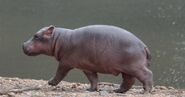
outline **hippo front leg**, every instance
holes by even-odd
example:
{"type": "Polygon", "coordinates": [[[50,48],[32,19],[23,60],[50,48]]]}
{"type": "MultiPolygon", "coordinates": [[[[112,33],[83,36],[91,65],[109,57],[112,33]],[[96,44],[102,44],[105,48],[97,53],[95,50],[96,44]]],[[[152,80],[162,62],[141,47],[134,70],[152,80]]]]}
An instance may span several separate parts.
{"type": "Polygon", "coordinates": [[[59,65],[57,69],[56,75],[48,81],[49,86],[50,85],[55,86],[62,80],[63,80],[63,79],[72,68],[62,64],[59,64],[59,65]]]}
{"type": "Polygon", "coordinates": [[[135,82],[135,77],[132,76],[124,73],[122,73],[122,76],[123,80],[122,84],[121,84],[119,89],[113,90],[117,93],[124,93],[130,89],[133,85],[135,82]]]}
{"type": "Polygon", "coordinates": [[[84,73],[87,77],[90,82],[91,85],[89,89],[86,89],[89,91],[94,92],[92,91],[97,91],[97,90],[98,76],[96,72],[84,71],[83,70],[84,73]]]}

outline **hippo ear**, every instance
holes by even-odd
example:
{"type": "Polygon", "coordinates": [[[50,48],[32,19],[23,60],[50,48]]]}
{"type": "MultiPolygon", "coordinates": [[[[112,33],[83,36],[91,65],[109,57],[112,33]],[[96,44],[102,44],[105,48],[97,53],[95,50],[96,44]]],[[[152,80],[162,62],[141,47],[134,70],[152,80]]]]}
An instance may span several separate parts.
{"type": "Polygon", "coordinates": [[[55,26],[51,25],[50,25],[47,29],[45,33],[44,32],[44,37],[49,38],[52,36],[54,32],[55,26]]]}

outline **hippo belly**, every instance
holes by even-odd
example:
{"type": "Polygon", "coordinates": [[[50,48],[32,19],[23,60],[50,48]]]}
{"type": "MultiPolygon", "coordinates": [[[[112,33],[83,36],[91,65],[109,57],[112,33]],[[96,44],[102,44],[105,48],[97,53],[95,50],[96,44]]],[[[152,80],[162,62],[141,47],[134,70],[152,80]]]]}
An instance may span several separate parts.
{"type": "MultiPolygon", "coordinates": [[[[86,47],[78,47],[78,49],[75,49],[70,57],[66,60],[69,66],[80,69],[84,71],[88,71],[101,73],[108,74],[112,74],[117,76],[119,73],[128,71],[127,68],[130,68],[130,64],[138,61],[144,59],[141,56],[145,56],[143,52],[140,52],[143,50],[135,50],[139,47],[134,47],[135,49],[132,49],[133,47],[125,47],[121,46],[121,47],[117,45],[111,46],[111,44],[109,44],[105,45],[100,42],[98,42],[95,44],[89,44],[93,42],[91,42],[87,45],[84,46],[86,47]],[[96,45],[95,48],[93,45],[96,45]],[[140,56],[138,56],[139,54],[140,56]]],[[[65,60],[64,58],[63,62],[65,60]]]]}

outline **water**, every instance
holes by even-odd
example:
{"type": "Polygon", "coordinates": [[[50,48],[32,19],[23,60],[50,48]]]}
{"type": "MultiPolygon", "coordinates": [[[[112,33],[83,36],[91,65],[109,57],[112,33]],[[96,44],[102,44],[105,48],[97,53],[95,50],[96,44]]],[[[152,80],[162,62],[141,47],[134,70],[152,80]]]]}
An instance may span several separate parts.
{"type": "MultiPolygon", "coordinates": [[[[30,37],[39,29],[44,26],[47,26],[51,24],[61,27],[73,29],[79,27],[92,24],[106,24],[118,26],[125,28],[133,33],[146,43],[149,47],[152,53],[153,58],[151,68],[154,74],[154,81],[156,85],[168,85],[173,86],[179,88],[185,88],[185,74],[184,70],[185,66],[185,26],[184,28],[185,20],[185,0],[51,0],[18,0],[14,1],[10,0],[0,0],[0,76],[15,77],[27,78],[44,79],[49,79],[55,73],[57,65],[58,64],[54,58],[48,57],[43,55],[35,57],[29,57],[23,54],[22,49],[22,43],[30,37]]],[[[86,78],[82,72],[78,70],[72,70],[64,80],[70,81],[87,82],[86,78]]],[[[100,81],[105,81],[117,83],[121,83],[121,76],[116,77],[109,75],[101,75],[100,81]]]]}

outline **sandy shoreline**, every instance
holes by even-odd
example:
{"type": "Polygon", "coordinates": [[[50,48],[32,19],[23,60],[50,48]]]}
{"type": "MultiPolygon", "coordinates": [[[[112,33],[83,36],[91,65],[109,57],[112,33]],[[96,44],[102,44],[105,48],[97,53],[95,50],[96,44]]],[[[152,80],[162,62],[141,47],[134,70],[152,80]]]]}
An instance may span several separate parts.
{"type": "Polygon", "coordinates": [[[123,94],[124,93],[114,93],[113,90],[118,88],[120,86],[117,84],[110,83],[104,82],[100,82],[99,85],[99,91],[95,92],[90,92],[85,90],[88,88],[89,88],[89,84],[79,83],[72,83],[64,81],[60,82],[60,84],[54,87],[47,85],[47,81],[43,80],[26,79],[14,78],[0,77],[0,97],[124,97],[122,96],[127,97],[185,97],[185,89],[174,89],[173,87],[157,86],[154,87],[154,92],[153,90],[152,94],[143,94],[141,93],[143,89],[142,88],[141,86],[135,86],[127,92],[123,94]]]}

